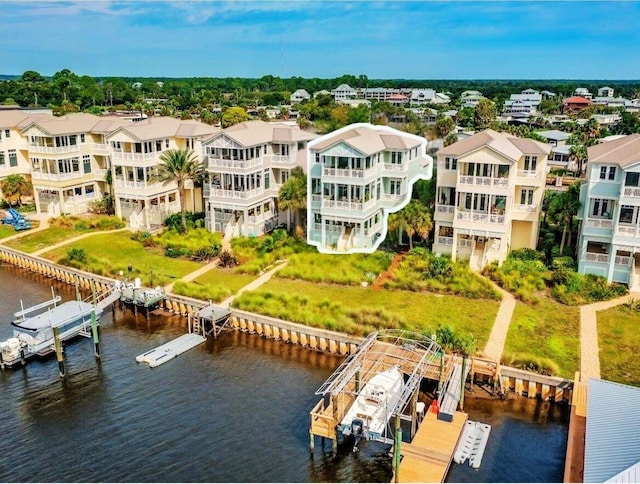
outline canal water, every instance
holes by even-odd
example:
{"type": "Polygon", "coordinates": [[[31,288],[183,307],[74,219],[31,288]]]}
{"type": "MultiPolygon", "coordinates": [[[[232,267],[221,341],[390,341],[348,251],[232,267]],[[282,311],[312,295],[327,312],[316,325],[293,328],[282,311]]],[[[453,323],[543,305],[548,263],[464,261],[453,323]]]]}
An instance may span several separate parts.
{"type": "MultiPolygon", "coordinates": [[[[150,322],[128,313],[106,311],[101,320],[101,360],[95,361],[92,342],[82,339],[66,346],[66,379],[60,380],[55,359],[31,362],[23,369],[0,372],[0,456],[0,482],[390,482],[391,472],[387,448],[375,443],[364,444],[356,454],[346,446],[333,458],[328,440],[323,450],[318,438],[313,456],[309,452],[309,411],[320,399],[313,394],[340,363],[341,359],[243,333],[227,333],[155,369],[135,363],[135,356],[185,332],[186,322],[176,317],[154,315],[150,322]]],[[[566,408],[519,398],[503,402],[468,396],[465,407],[471,418],[494,425],[481,470],[454,464],[447,478],[449,482],[562,482],[568,420],[566,408]]],[[[12,336],[9,322],[14,311],[50,298],[52,286],[66,300],[75,297],[71,287],[0,263],[0,340],[12,336]]]]}

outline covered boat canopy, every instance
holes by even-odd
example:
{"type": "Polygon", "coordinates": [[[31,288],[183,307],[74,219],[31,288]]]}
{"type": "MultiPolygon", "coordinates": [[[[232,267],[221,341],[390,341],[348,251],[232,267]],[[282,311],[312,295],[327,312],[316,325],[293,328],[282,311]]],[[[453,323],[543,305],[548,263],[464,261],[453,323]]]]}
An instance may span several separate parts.
{"type": "Polygon", "coordinates": [[[92,304],[82,301],[69,301],[49,310],[31,317],[16,320],[11,323],[14,326],[23,330],[37,332],[43,329],[57,327],[67,324],[91,313],[95,309],[97,317],[102,311],[100,308],[95,308],[92,304]]]}

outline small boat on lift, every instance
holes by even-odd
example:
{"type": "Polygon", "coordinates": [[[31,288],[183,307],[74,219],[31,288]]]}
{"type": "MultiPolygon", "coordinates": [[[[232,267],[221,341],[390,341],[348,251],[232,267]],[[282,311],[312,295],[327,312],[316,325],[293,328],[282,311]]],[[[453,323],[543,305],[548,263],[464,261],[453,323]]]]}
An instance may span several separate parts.
{"type": "Polygon", "coordinates": [[[368,381],[359,393],[354,402],[338,426],[339,431],[345,436],[353,435],[356,440],[355,450],[360,439],[376,440],[386,436],[387,425],[400,398],[404,384],[403,376],[398,364],[377,374],[368,381]]]}

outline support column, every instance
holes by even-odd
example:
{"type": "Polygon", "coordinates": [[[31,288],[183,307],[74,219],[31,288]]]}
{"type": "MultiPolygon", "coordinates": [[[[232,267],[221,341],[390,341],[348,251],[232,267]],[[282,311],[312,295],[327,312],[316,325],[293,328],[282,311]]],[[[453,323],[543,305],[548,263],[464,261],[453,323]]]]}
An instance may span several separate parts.
{"type": "Polygon", "coordinates": [[[399,413],[395,415],[394,449],[393,462],[393,466],[394,482],[400,482],[399,477],[399,469],[401,457],[401,453],[402,431],[400,425],[400,418],[399,413]]]}
{"type": "Polygon", "coordinates": [[[62,347],[62,343],[59,336],[59,328],[54,326],[53,330],[55,351],[56,353],[56,358],[58,362],[59,368],[59,373],[61,378],[64,378],[65,375],[64,356],[62,347]]]}
{"type": "Polygon", "coordinates": [[[149,204],[149,200],[145,198],[144,203],[144,212],[145,222],[145,226],[147,230],[150,230],[151,226],[150,227],[149,212],[149,207],[148,209],[149,204]]]}
{"type": "Polygon", "coordinates": [[[452,240],[452,245],[451,258],[453,262],[455,262],[457,257],[458,234],[454,228],[452,240]]]}
{"type": "Polygon", "coordinates": [[[612,244],[611,244],[609,252],[609,262],[607,276],[607,280],[610,284],[611,283],[613,277],[615,265],[615,259],[617,251],[617,246],[612,244]]]}
{"type": "Polygon", "coordinates": [[[462,370],[461,377],[459,406],[459,410],[462,411],[464,410],[464,397],[465,383],[465,379],[466,359],[467,359],[466,355],[463,355],[462,360],[462,370]]]}

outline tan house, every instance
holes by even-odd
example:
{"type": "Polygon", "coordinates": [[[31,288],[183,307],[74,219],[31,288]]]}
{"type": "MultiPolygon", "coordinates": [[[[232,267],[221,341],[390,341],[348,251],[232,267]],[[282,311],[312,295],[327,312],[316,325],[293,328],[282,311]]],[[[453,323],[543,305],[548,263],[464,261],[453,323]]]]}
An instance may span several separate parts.
{"type": "Polygon", "coordinates": [[[444,148],[437,153],[437,183],[435,217],[435,237],[433,251],[440,254],[451,254],[453,259],[469,260],[472,268],[478,270],[493,261],[504,262],[509,250],[521,248],[535,248],[538,237],[540,212],[543,199],[548,156],[551,150],[549,145],[529,139],[523,139],[488,129],[444,148]]]}

